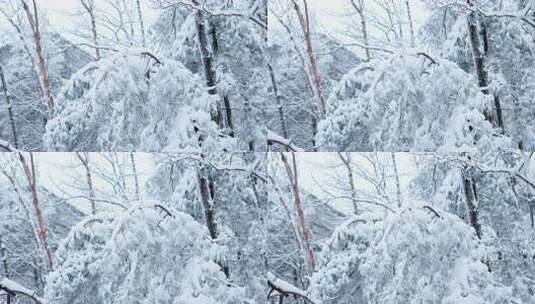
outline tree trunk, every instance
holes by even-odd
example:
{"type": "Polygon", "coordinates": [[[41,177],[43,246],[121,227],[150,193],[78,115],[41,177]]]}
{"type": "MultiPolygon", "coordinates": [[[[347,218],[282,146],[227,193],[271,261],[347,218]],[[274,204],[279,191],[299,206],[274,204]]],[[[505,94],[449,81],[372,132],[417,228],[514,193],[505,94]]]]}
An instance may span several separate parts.
{"type": "Polygon", "coordinates": [[[398,207],[401,208],[402,204],[401,198],[400,181],[397,166],[396,160],[395,153],[391,153],[391,157],[394,171],[396,186],[396,192],[398,204],[398,207]]]}
{"type": "MultiPolygon", "coordinates": [[[[494,110],[490,113],[484,113],[486,118],[495,127],[497,127],[504,131],[502,108],[499,96],[491,95],[489,89],[489,85],[487,61],[487,54],[488,46],[487,31],[485,26],[480,26],[475,12],[471,12],[467,17],[468,30],[474,62],[475,70],[481,92],[485,95],[490,96],[493,100],[493,105],[490,107],[494,110]],[[482,32],[485,36],[480,36],[482,32]]],[[[466,3],[471,7],[472,5],[470,1],[466,3]]]]}
{"type": "Polygon", "coordinates": [[[273,89],[274,90],[274,94],[277,101],[278,110],[279,114],[279,118],[281,123],[282,130],[284,138],[289,138],[287,126],[285,117],[284,112],[283,104],[281,96],[279,95],[278,86],[276,80],[274,69],[272,68],[271,64],[267,64],[273,89]]]}
{"type": "Polygon", "coordinates": [[[95,191],[93,185],[92,176],[91,171],[89,165],[89,154],[85,151],[83,157],[79,152],[75,152],[76,155],[84,167],[86,171],[86,178],[88,186],[89,192],[89,200],[91,204],[92,215],[96,214],[95,191]]]}
{"type": "Polygon", "coordinates": [[[299,21],[304,37],[305,46],[307,53],[309,61],[309,73],[312,78],[315,91],[316,98],[318,99],[318,103],[320,112],[320,117],[323,118],[326,113],[326,102],[322,90],[321,78],[319,68],[318,69],[316,54],[315,54],[311,37],[308,10],[307,0],[303,0],[304,6],[304,13],[301,9],[295,0],[293,0],[293,6],[296,13],[298,17],[299,21]]]}
{"type": "MultiPolygon", "coordinates": [[[[225,125],[228,129],[230,137],[235,137],[234,127],[232,117],[232,109],[230,99],[228,95],[224,95],[223,98],[224,115],[225,125]]],[[[217,35],[217,27],[214,22],[210,22],[210,30],[209,30],[212,42],[212,57],[214,58],[214,62],[217,58],[219,49],[219,45],[217,35]]]]}
{"type": "Polygon", "coordinates": [[[96,21],[94,13],[95,8],[94,1],[92,0],[80,0],[82,5],[89,15],[90,18],[92,35],[96,59],[97,61],[101,59],[99,46],[98,43],[98,39],[96,25],[96,21]]]}
{"type": "Polygon", "coordinates": [[[535,228],[534,213],[534,208],[535,202],[531,201],[533,202],[530,202],[529,206],[530,220],[531,224],[531,228],[535,228]]]}
{"type": "Polygon", "coordinates": [[[21,0],[22,4],[24,10],[32,32],[35,46],[35,51],[37,58],[37,63],[38,69],[41,75],[41,80],[44,91],[45,97],[47,101],[48,110],[51,111],[54,106],[54,100],[49,79],[49,75],[46,61],[43,52],[41,37],[39,26],[39,22],[36,1],[32,0],[33,6],[33,15],[25,0],[21,0]]]}
{"type": "Polygon", "coordinates": [[[365,19],[364,12],[363,4],[361,1],[358,6],[356,2],[356,0],[351,0],[351,3],[353,7],[358,14],[361,22],[361,29],[363,37],[363,44],[366,46],[364,50],[365,50],[366,61],[369,61],[371,58],[370,51],[368,47],[369,46],[369,42],[368,35],[366,17],[365,19]]]}
{"type": "Polygon", "coordinates": [[[41,241],[44,248],[46,259],[48,266],[49,270],[53,270],[54,267],[52,253],[49,246],[48,242],[47,231],[44,217],[42,209],[41,204],[38,198],[37,189],[35,166],[34,160],[33,153],[30,152],[30,166],[22,153],[18,153],[19,159],[23,167],[28,183],[31,192],[32,198],[32,202],[34,207],[35,215],[37,219],[38,229],[39,236],[41,241]]]}
{"type": "MultiPolygon", "coordinates": [[[[2,241],[2,236],[0,233],[0,257],[2,261],[2,265],[4,270],[4,276],[9,279],[10,275],[9,276],[9,271],[7,257],[5,245],[2,241]]],[[[11,293],[7,292],[6,293],[6,302],[7,304],[11,304],[11,293]]]]}
{"type": "Polygon", "coordinates": [[[411,47],[415,47],[415,34],[413,21],[412,16],[411,8],[409,0],[405,0],[405,3],[408,20],[409,24],[410,32],[410,43],[411,47]]]}
{"type": "Polygon", "coordinates": [[[0,79],[2,86],[7,106],[8,114],[9,119],[13,138],[13,145],[16,149],[20,148],[18,140],[15,122],[14,115],[11,102],[9,93],[7,88],[7,84],[5,78],[5,76],[1,65],[0,68],[0,79]]]}
{"type": "Polygon", "coordinates": [[[142,45],[144,48],[146,45],[145,31],[143,18],[141,4],[140,0],[136,0],[136,5],[137,9],[138,19],[139,24],[141,33],[142,45]]]}
{"type": "Polygon", "coordinates": [[[299,222],[299,230],[302,241],[303,248],[307,255],[307,259],[312,272],[315,268],[315,257],[310,242],[309,230],[306,221],[304,211],[301,200],[299,185],[298,180],[297,165],[295,155],[295,153],[291,153],[292,157],[292,165],[291,167],[287,158],[284,153],[281,153],[281,158],[285,166],[290,184],[294,195],[294,201],[298,216],[299,222]]]}
{"type": "MultiPolygon", "coordinates": [[[[211,96],[217,96],[217,79],[216,72],[213,65],[214,60],[208,44],[208,39],[206,31],[206,20],[204,12],[198,9],[195,13],[195,18],[196,32],[198,41],[198,45],[204,70],[208,92],[211,96]]],[[[225,129],[228,127],[225,122],[223,109],[220,98],[218,98],[217,106],[217,110],[211,113],[212,120],[217,123],[220,129],[225,129]]],[[[198,6],[199,4],[197,0],[193,0],[193,4],[198,6]]]]}
{"type": "Polygon", "coordinates": [[[357,214],[357,200],[356,187],[355,189],[353,170],[351,166],[351,155],[350,153],[346,153],[347,158],[344,158],[344,157],[341,152],[337,152],[339,157],[345,166],[348,174],[348,181],[350,186],[351,196],[354,212],[354,214],[357,214]]]}
{"type": "Polygon", "coordinates": [[[136,200],[140,200],[139,186],[139,182],[137,173],[136,166],[135,157],[133,152],[130,152],[130,159],[133,172],[134,181],[135,191],[136,200]]]}
{"type": "MultiPolygon", "coordinates": [[[[199,189],[204,212],[205,222],[209,232],[210,238],[213,240],[217,240],[218,236],[218,230],[216,218],[215,201],[215,187],[213,178],[210,174],[209,170],[206,166],[201,164],[199,168],[197,168],[199,189]]],[[[227,278],[230,276],[228,264],[224,261],[216,261],[220,266],[227,278]]]]}
{"type": "Polygon", "coordinates": [[[462,171],[462,181],[465,198],[466,205],[468,212],[468,217],[469,223],[474,229],[478,238],[481,238],[481,229],[478,216],[478,206],[477,197],[476,186],[470,173],[468,168],[464,167],[462,171]]]}

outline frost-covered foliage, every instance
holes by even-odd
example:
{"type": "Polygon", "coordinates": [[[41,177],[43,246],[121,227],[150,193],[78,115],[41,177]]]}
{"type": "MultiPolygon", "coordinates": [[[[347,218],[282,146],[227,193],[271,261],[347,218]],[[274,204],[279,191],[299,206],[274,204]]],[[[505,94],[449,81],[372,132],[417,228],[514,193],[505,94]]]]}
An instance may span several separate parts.
{"type": "Polygon", "coordinates": [[[58,262],[57,268],[47,278],[46,296],[51,299],[58,299],[62,303],[148,303],[200,303],[205,304],[228,303],[247,303],[244,294],[244,289],[233,284],[227,279],[217,263],[225,249],[209,239],[207,229],[188,215],[180,212],[167,213],[160,205],[132,208],[122,214],[111,214],[95,216],[79,223],[64,241],[56,254],[58,262]]]}
{"type": "Polygon", "coordinates": [[[483,261],[487,258],[486,249],[477,239],[472,229],[457,217],[439,209],[433,209],[421,203],[416,203],[393,214],[362,214],[351,219],[339,226],[323,252],[317,272],[312,277],[311,289],[316,297],[324,303],[354,303],[357,298],[359,303],[480,303],[513,303],[512,290],[498,283],[483,261]]]}
{"type": "Polygon", "coordinates": [[[179,154],[159,157],[157,170],[148,183],[148,190],[150,195],[161,200],[176,202],[170,207],[190,214],[201,223],[207,224],[206,215],[202,196],[199,190],[199,181],[201,170],[207,170],[208,175],[213,184],[215,216],[217,225],[215,232],[219,243],[228,248],[224,261],[228,268],[231,277],[237,285],[248,286],[247,296],[259,302],[264,301],[263,291],[265,287],[263,277],[258,274],[265,272],[266,231],[265,224],[266,205],[267,197],[265,192],[263,179],[265,175],[264,154],[209,154],[202,158],[198,155],[179,154]]]}
{"type": "Polygon", "coordinates": [[[422,56],[398,54],[391,56],[389,60],[376,60],[358,66],[345,75],[329,98],[330,110],[319,126],[317,141],[322,150],[373,151],[381,150],[386,151],[462,151],[471,150],[474,145],[487,145],[494,132],[484,115],[489,100],[474,83],[474,79],[453,63],[446,60],[430,62],[422,56]]]}
{"type": "Polygon", "coordinates": [[[272,103],[268,128],[281,135],[285,129],[281,121],[286,120],[287,138],[306,150],[339,151],[464,151],[474,148],[484,150],[494,145],[532,150],[534,125],[533,80],[533,31],[535,24],[533,13],[533,2],[512,0],[500,1],[425,0],[421,5],[407,1],[348,1],[339,8],[340,14],[327,24],[315,18],[322,8],[286,0],[274,0],[272,12],[274,22],[273,39],[273,64],[278,81],[280,106],[272,103]],[[321,99],[317,90],[322,90],[326,103],[326,113],[320,113],[316,106],[321,99]],[[334,48],[325,48],[325,38],[342,41],[334,48]],[[308,21],[304,34],[300,19],[308,21]],[[324,60],[331,56],[335,58],[333,65],[324,60]],[[332,66],[343,66],[334,74],[332,66]]]}
{"type": "MultiPolygon", "coordinates": [[[[486,43],[486,59],[488,63],[489,85],[490,90],[500,98],[502,103],[506,134],[512,138],[516,144],[532,151],[533,141],[533,115],[534,111],[532,82],[534,56],[533,51],[534,42],[532,38],[533,24],[532,17],[533,2],[520,0],[493,1],[474,1],[475,8],[482,12],[479,20],[486,43]],[[524,19],[519,17],[526,15],[524,19]]],[[[466,25],[466,11],[463,6],[455,5],[455,1],[425,0],[432,9],[430,18],[421,29],[421,37],[424,43],[442,56],[458,64],[461,68],[470,73],[474,74],[474,63],[470,49],[470,42],[466,25]]]]}
{"type": "Polygon", "coordinates": [[[416,197],[437,202],[433,205],[461,218],[466,218],[467,211],[464,200],[461,165],[466,162],[470,165],[478,200],[478,214],[483,227],[483,241],[487,248],[487,264],[499,281],[512,287],[515,295],[522,300],[521,303],[530,303],[535,295],[533,291],[534,279],[530,273],[535,269],[535,252],[531,243],[533,242],[534,186],[528,183],[532,174],[532,170],[529,160],[529,156],[519,152],[501,152],[499,158],[495,155],[473,155],[471,161],[467,160],[466,156],[453,155],[444,155],[422,162],[422,166],[412,183],[412,191],[416,197]],[[434,181],[426,184],[425,180],[434,181]]]}
{"type": "Polygon", "coordinates": [[[145,50],[128,50],[127,51],[89,64],[74,75],[64,87],[58,99],[53,118],[47,125],[45,143],[52,150],[82,151],[103,150],[181,151],[186,150],[198,150],[201,144],[206,149],[232,149],[232,141],[218,138],[222,135],[217,129],[217,125],[210,119],[210,113],[215,106],[215,98],[207,93],[200,79],[175,60],[166,60],[150,57],[145,50]]]}
{"type": "MultiPolygon", "coordinates": [[[[29,56],[16,31],[12,30],[7,31],[1,30],[6,41],[0,41],[0,65],[3,71],[14,115],[19,144],[27,150],[36,150],[42,148],[42,139],[44,132],[44,121],[47,116],[45,102],[42,96],[42,89],[37,71],[33,63],[34,59],[29,56]]],[[[90,56],[83,50],[73,45],[59,34],[52,32],[43,33],[45,48],[49,53],[48,58],[48,67],[51,73],[50,80],[53,92],[58,94],[64,81],[90,61],[90,56]]],[[[10,124],[3,88],[0,83],[0,138],[5,139],[12,139],[10,124]]]]}
{"type": "MultiPolygon", "coordinates": [[[[39,4],[26,6],[23,1],[6,0],[0,3],[1,17],[9,21],[0,29],[13,39],[2,39],[0,46],[0,63],[6,75],[15,117],[11,119],[4,110],[0,113],[1,138],[9,142],[15,137],[10,127],[13,119],[19,131],[20,146],[26,150],[97,151],[228,151],[264,151],[266,144],[263,122],[264,106],[268,98],[266,61],[264,54],[267,32],[267,2],[250,0],[228,1],[180,1],[156,0],[149,3],[141,0],[77,1],[69,15],[83,16],[78,20],[70,20],[80,28],[73,29],[75,37],[63,27],[58,34],[48,28],[47,8],[39,4]],[[31,24],[39,24],[38,30],[31,24]]],[[[2,108],[6,105],[1,88],[2,108]]]]}
{"type": "MultiPolygon", "coordinates": [[[[201,1],[207,12],[216,12],[212,15],[205,14],[206,19],[205,23],[208,40],[213,62],[213,69],[217,78],[216,86],[219,98],[227,100],[231,106],[233,130],[236,137],[240,139],[238,145],[232,151],[246,151],[253,148],[257,151],[265,151],[265,133],[263,119],[265,104],[268,99],[267,92],[268,78],[264,53],[267,31],[267,2],[263,1],[244,0],[234,1],[201,1]],[[224,12],[230,12],[241,16],[226,16],[224,12]],[[224,13],[218,16],[217,12],[224,13]]],[[[186,6],[174,6],[167,8],[168,0],[159,0],[155,3],[166,7],[161,13],[155,23],[150,38],[157,49],[163,54],[181,62],[196,75],[203,75],[205,71],[201,61],[196,30],[196,14],[186,6]]]]}
{"type": "MultiPolygon", "coordinates": [[[[314,95],[304,62],[301,46],[274,27],[276,29],[270,30],[270,37],[268,53],[278,91],[274,91],[273,84],[269,85],[272,97],[266,107],[269,119],[266,124],[270,130],[282,136],[284,132],[279,111],[283,110],[288,138],[300,147],[312,150],[315,144],[314,131],[319,120],[317,104],[313,103],[314,95]],[[277,93],[283,106],[280,110],[275,93],[277,93]]],[[[318,56],[318,64],[322,72],[322,88],[327,96],[347,72],[360,63],[361,59],[354,53],[344,47],[342,43],[327,35],[314,32],[312,36],[314,40],[318,56]]]]}

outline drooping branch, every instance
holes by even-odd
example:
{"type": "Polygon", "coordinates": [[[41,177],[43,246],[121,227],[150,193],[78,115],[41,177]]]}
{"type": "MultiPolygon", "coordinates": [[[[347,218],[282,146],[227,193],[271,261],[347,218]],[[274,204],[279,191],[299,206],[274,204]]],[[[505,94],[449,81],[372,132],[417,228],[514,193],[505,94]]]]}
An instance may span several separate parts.
{"type": "Polygon", "coordinates": [[[301,148],[292,143],[291,140],[285,138],[273,132],[268,130],[267,138],[268,146],[275,144],[281,145],[293,152],[302,152],[305,151],[301,148]]]}
{"type": "MultiPolygon", "coordinates": [[[[177,1],[171,1],[174,3],[164,4],[161,8],[171,8],[175,7],[179,5],[185,6],[191,9],[193,9],[206,14],[210,16],[238,17],[242,17],[246,18],[250,20],[263,29],[268,31],[268,25],[262,20],[255,15],[255,14],[259,7],[253,6],[249,12],[245,12],[234,10],[216,10],[210,9],[205,6],[198,3],[197,0],[192,0],[188,1],[182,0],[177,1]]],[[[167,1],[161,1],[165,3],[167,1]]]]}
{"type": "Polygon", "coordinates": [[[321,303],[311,299],[307,293],[299,288],[290,283],[279,278],[270,272],[268,272],[266,276],[267,276],[267,281],[269,288],[270,286],[270,291],[268,295],[268,298],[272,296],[273,291],[278,292],[280,297],[296,296],[294,297],[300,298],[311,304],[319,304],[321,303]]]}
{"type": "Polygon", "coordinates": [[[48,304],[49,302],[45,299],[37,295],[37,292],[28,288],[25,287],[20,284],[5,277],[0,280],[0,289],[1,289],[12,295],[20,294],[28,297],[35,301],[37,303],[44,304],[48,304]]]}
{"type": "Polygon", "coordinates": [[[19,152],[19,150],[12,145],[11,144],[10,142],[3,140],[0,139],[0,148],[6,151],[11,152],[19,152]]]}

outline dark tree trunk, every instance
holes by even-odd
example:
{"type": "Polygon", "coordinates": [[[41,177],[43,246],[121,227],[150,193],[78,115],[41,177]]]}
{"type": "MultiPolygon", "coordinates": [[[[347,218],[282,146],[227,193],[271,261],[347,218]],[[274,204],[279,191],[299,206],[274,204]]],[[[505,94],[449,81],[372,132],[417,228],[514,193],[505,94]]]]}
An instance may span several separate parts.
{"type": "MultiPolygon", "coordinates": [[[[215,241],[218,237],[218,230],[216,218],[215,201],[215,186],[213,178],[208,169],[204,165],[200,165],[200,168],[198,168],[198,180],[201,198],[202,203],[204,212],[205,222],[209,232],[210,238],[215,241]]],[[[228,279],[230,275],[228,264],[224,261],[217,261],[217,262],[228,279]]]]}
{"type": "Polygon", "coordinates": [[[20,148],[19,144],[18,139],[15,122],[14,115],[11,102],[10,97],[7,86],[7,82],[6,82],[4,73],[1,65],[0,67],[0,79],[2,86],[2,88],[6,102],[11,128],[13,139],[13,145],[16,149],[20,148]]]}
{"type": "Polygon", "coordinates": [[[481,229],[478,216],[478,207],[476,186],[470,173],[467,168],[464,168],[462,174],[463,189],[464,191],[466,205],[468,213],[468,217],[469,223],[474,229],[478,238],[481,238],[481,229]]]}
{"type": "MultiPolygon", "coordinates": [[[[486,25],[484,23],[480,23],[476,15],[476,13],[472,12],[467,17],[468,30],[474,62],[475,71],[478,80],[478,84],[483,94],[489,96],[493,99],[492,110],[493,111],[484,113],[487,120],[495,127],[497,127],[504,131],[504,126],[502,110],[500,98],[496,95],[491,95],[489,88],[489,81],[487,61],[487,55],[489,48],[488,33],[486,25]]],[[[468,0],[468,5],[471,6],[471,4],[468,0]]]]}
{"type": "Polygon", "coordinates": [[[289,138],[287,126],[285,117],[284,112],[283,104],[281,96],[279,95],[278,86],[276,80],[275,73],[273,68],[268,62],[268,68],[272,85],[277,103],[278,110],[279,114],[279,118],[281,123],[282,130],[284,138],[288,139],[289,138]]]}

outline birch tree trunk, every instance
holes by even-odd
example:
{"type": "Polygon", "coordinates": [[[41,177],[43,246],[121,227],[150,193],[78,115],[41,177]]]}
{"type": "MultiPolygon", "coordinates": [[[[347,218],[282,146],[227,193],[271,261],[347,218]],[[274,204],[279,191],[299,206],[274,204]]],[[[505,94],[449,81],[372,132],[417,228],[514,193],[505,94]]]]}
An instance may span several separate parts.
{"type": "Polygon", "coordinates": [[[8,113],[13,139],[13,145],[16,149],[20,148],[17,134],[16,127],[13,110],[11,101],[7,86],[7,81],[6,83],[5,77],[2,66],[0,66],[0,79],[7,107],[8,113]]]}
{"type": "Polygon", "coordinates": [[[76,155],[84,167],[86,172],[86,180],[88,185],[89,193],[89,199],[91,206],[92,214],[95,215],[96,213],[95,192],[93,185],[92,176],[91,171],[89,165],[89,154],[85,151],[83,157],[79,152],[75,152],[76,155]]]}
{"type": "Polygon", "coordinates": [[[38,231],[41,242],[44,249],[47,263],[49,270],[53,270],[54,268],[52,253],[48,243],[47,230],[43,212],[41,204],[38,198],[35,165],[33,154],[30,151],[30,165],[27,160],[22,153],[17,153],[24,170],[30,191],[31,191],[32,201],[38,226],[38,231]]]}
{"type": "Polygon", "coordinates": [[[414,25],[412,17],[412,12],[410,4],[410,0],[405,0],[405,3],[408,20],[410,33],[410,43],[411,47],[415,47],[415,36],[414,25]]]}
{"type": "Polygon", "coordinates": [[[287,158],[284,153],[281,153],[281,158],[285,166],[290,183],[294,196],[294,201],[298,216],[299,226],[299,230],[300,236],[302,240],[302,245],[307,257],[311,272],[315,269],[315,258],[314,253],[311,246],[310,239],[309,230],[306,221],[304,211],[302,204],[298,180],[297,165],[295,155],[292,151],[292,165],[291,167],[287,158]]]}
{"type": "Polygon", "coordinates": [[[133,174],[134,180],[135,192],[136,200],[139,201],[140,199],[139,187],[139,183],[136,166],[135,157],[133,152],[130,152],[130,158],[133,174]]]}
{"type": "Polygon", "coordinates": [[[351,166],[351,154],[347,152],[346,154],[346,158],[345,159],[341,152],[337,152],[339,157],[343,163],[346,168],[348,176],[348,181],[350,186],[351,196],[354,212],[354,214],[357,214],[357,197],[356,190],[354,182],[354,177],[353,170],[351,166]]]}
{"type": "Polygon", "coordinates": [[[367,25],[367,23],[364,12],[364,5],[362,1],[360,1],[358,5],[355,0],[351,0],[351,3],[353,7],[358,14],[361,22],[361,29],[363,37],[363,43],[366,47],[365,49],[366,61],[369,61],[371,58],[370,49],[368,48],[369,44],[367,25]]]}
{"type": "Polygon", "coordinates": [[[401,208],[402,204],[401,198],[400,181],[397,166],[395,153],[391,153],[391,157],[393,166],[395,179],[396,187],[396,196],[398,203],[398,207],[401,208]]]}
{"type": "Polygon", "coordinates": [[[320,113],[320,117],[323,118],[326,113],[326,103],[325,99],[323,95],[322,88],[320,72],[318,67],[316,55],[313,46],[311,35],[307,0],[303,0],[304,7],[302,11],[296,0],[292,0],[294,9],[298,17],[302,32],[304,37],[305,47],[308,57],[309,63],[308,65],[309,69],[309,73],[312,79],[315,93],[318,102],[320,113]]]}
{"type": "Polygon", "coordinates": [[[80,0],[82,5],[89,15],[91,24],[92,37],[93,41],[96,59],[98,62],[101,58],[97,32],[96,25],[96,21],[94,11],[95,13],[95,8],[94,1],[92,0],[80,0]]]}
{"type": "Polygon", "coordinates": [[[146,45],[146,41],[144,23],[143,18],[141,5],[141,1],[140,0],[136,0],[136,4],[138,19],[139,24],[140,28],[142,44],[143,47],[147,46],[146,45]]]}

